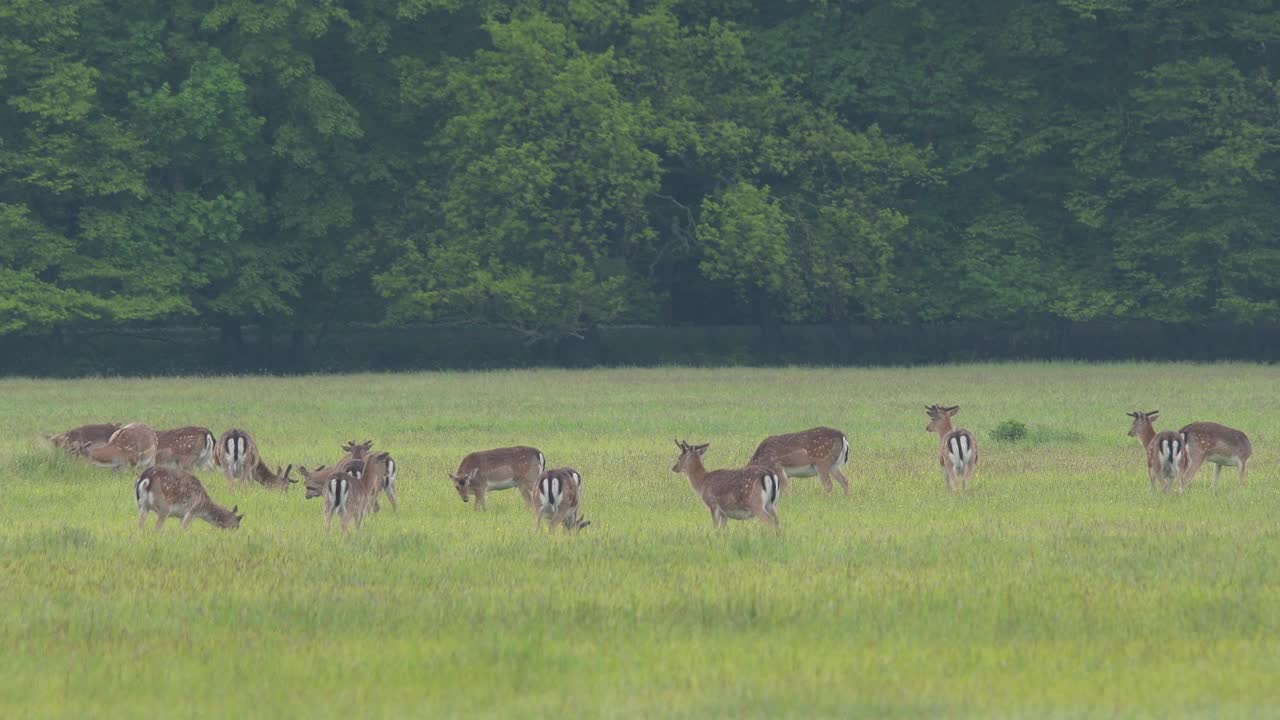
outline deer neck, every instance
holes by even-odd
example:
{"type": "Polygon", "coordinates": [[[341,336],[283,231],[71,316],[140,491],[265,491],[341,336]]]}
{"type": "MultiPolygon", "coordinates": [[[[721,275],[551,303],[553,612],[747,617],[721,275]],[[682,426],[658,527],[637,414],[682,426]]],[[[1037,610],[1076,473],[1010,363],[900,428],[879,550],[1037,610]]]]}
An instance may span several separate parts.
{"type": "Polygon", "coordinates": [[[1138,428],[1138,438],[1141,445],[1145,448],[1149,446],[1155,435],[1155,431],[1152,423],[1148,420],[1140,424],[1138,428]]]}
{"type": "Polygon", "coordinates": [[[938,424],[936,431],[941,441],[945,441],[946,437],[953,431],[953,426],[950,417],[944,417],[938,424]]]}
{"type": "Polygon", "coordinates": [[[229,510],[216,504],[211,501],[206,501],[193,515],[220,527],[227,527],[234,521],[234,514],[229,510]]]}
{"type": "Polygon", "coordinates": [[[700,492],[704,481],[708,473],[700,458],[697,454],[693,454],[689,461],[688,466],[685,471],[692,487],[696,492],[700,492]]]}

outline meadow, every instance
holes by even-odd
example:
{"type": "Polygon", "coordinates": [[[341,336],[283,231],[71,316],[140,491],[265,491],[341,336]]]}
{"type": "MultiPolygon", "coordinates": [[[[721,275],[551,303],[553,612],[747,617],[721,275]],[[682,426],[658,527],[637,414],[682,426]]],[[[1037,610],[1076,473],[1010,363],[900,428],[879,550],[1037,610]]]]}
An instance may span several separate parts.
{"type": "Polygon", "coordinates": [[[1260,717],[1280,708],[1280,477],[1280,417],[1273,407],[1280,367],[1257,365],[1056,364],[972,365],[908,369],[669,369],[170,379],[3,380],[0,389],[0,717],[495,717],[1260,717]],[[371,438],[400,462],[400,511],[385,508],[351,536],[324,532],[319,500],[254,488],[231,492],[218,474],[200,473],[213,498],[246,513],[241,529],[223,532],[204,523],[138,530],[131,474],[91,468],[48,447],[41,434],[106,420],[246,428],[271,464],[332,464],[343,440],[371,438]],[[671,473],[676,439],[710,443],[708,468],[741,465],[765,434],[835,426],[849,434],[851,495],[823,494],[817,479],[797,479],[780,504],[781,532],[747,521],[718,532],[685,478],[671,473]],[[584,475],[584,513],[594,524],[578,535],[537,533],[515,490],[491,493],[487,513],[460,502],[446,475],[468,450],[529,443],[584,475]],[[1185,496],[1152,494],[1126,411],[1161,409],[1160,430],[1211,419],[1248,431],[1255,449],[1246,488],[1228,467],[1215,493],[1206,466],[1185,496]],[[962,495],[946,493],[923,405],[960,404],[957,424],[974,431],[982,453],[976,485],[962,495]],[[1025,439],[997,443],[991,430],[1009,418],[1028,425],[1025,439]]]}

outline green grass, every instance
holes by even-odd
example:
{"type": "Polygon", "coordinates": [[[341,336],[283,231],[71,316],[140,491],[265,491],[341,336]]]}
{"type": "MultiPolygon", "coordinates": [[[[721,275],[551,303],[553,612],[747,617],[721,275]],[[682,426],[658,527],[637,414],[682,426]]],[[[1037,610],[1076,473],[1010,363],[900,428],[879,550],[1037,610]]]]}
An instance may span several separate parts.
{"type": "Polygon", "coordinates": [[[603,370],[226,379],[0,381],[0,716],[406,717],[415,716],[743,717],[883,716],[1079,717],[1264,716],[1280,708],[1280,484],[1276,480],[1279,368],[1251,365],[1036,364],[857,370],[603,370]],[[247,428],[270,463],[319,464],[336,460],[342,440],[372,438],[400,462],[401,511],[379,513],[354,535],[325,534],[318,500],[254,489],[231,493],[219,476],[202,474],[213,497],[247,513],[242,529],[138,530],[130,475],[86,467],[47,448],[40,434],[108,419],[247,428]],[[850,434],[852,496],[823,496],[816,479],[799,479],[781,504],[782,533],[741,521],[718,533],[684,478],[669,472],[677,453],[672,437],[710,443],[709,468],[742,464],[763,436],[822,423],[850,434]],[[584,474],[584,512],[595,524],[578,536],[536,535],[515,490],[492,494],[486,514],[461,503],[445,476],[467,450],[528,443],[584,474]],[[1255,444],[1248,488],[1237,487],[1231,468],[1214,494],[1203,470],[1187,496],[1152,496],[1125,411],[1161,409],[1161,429],[1208,418],[1246,430],[1255,444]],[[961,404],[957,422],[975,432],[982,454],[976,487],[961,497],[945,493],[923,405],[961,404]],[[1007,418],[1027,423],[1026,438],[997,444],[990,431],[1007,418]]]}

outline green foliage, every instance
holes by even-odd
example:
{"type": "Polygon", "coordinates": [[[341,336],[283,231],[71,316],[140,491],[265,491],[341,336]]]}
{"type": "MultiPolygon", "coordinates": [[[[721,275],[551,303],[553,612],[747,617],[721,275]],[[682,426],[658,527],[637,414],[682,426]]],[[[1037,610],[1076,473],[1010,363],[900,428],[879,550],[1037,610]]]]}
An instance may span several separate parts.
{"type": "Polygon", "coordinates": [[[1003,442],[1016,442],[1026,437],[1027,433],[1027,428],[1025,424],[1016,420],[1004,420],[997,425],[992,432],[992,436],[995,440],[1003,442]]]}
{"type": "Polygon", "coordinates": [[[648,320],[764,322],[1103,319],[1264,323],[1280,319],[1280,89],[1274,76],[1280,27],[1275,10],[1252,0],[1205,4],[1125,0],[815,3],[393,0],[73,1],[23,0],[0,8],[0,334],[193,318],[206,323],[288,323],[298,331],[339,319],[481,323],[517,329],[536,341],[583,334],[600,323],[648,320]]]}

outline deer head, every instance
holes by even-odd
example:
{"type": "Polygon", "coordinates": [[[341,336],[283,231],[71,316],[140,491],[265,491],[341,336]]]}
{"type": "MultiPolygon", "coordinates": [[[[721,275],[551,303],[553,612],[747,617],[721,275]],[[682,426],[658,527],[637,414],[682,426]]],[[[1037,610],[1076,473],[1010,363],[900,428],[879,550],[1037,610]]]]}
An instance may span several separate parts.
{"type": "Polygon", "coordinates": [[[687,472],[694,462],[694,458],[698,458],[699,463],[701,458],[709,447],[709,443],[698,445],[691,445],[686,442],[677,440],[675,442],[681,453],[672,469],[673,473],[683,473],[687,472]]]}
{"type": "Polygon", "coordinates": [[[950,418],[954,416],[958,413],[959,406],[944,407],[936,405],[926,406],[926,412],[930,419],[930,421],[925,429],[928,432],[937,432],[942,428],[950,426],[950,418]]]}
{"type": "Polygon", "coordinates": [[[1146,412],[1138,411],[1126,413],[1133,419],[1127,435],[1131,437],[1139,437],[1142,435],[1144,428],[1154,434],[1153,422],[1157,419],[1159,411],[1155,410],[1146,412]]]}

